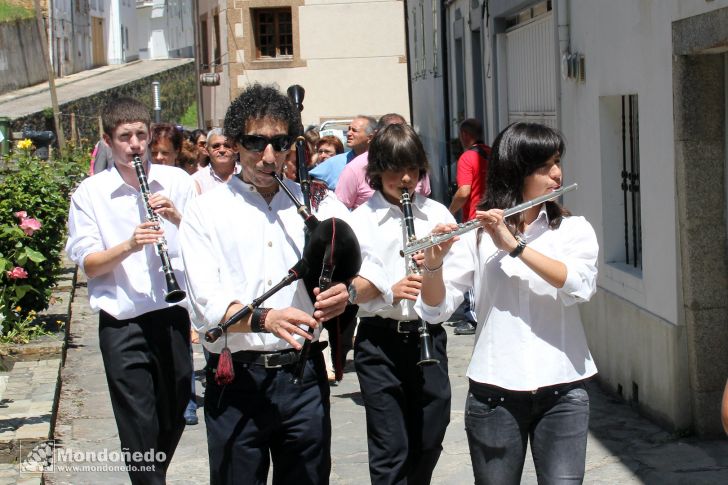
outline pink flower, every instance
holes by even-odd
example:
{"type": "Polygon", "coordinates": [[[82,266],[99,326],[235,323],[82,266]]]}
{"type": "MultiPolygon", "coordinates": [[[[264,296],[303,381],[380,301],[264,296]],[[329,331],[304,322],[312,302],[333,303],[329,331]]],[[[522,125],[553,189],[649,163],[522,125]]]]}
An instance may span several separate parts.
{"type": "Polygon", "coordinates": [[[41,223],[37,220],[33,218],[25,218],[20,222],[20,227],[24,232],[27,236],[32,236],[34,232],[38,231],[41,227],[41,223]]]}
{"type": "Polygon", "coordinates": [[[14,216],[18,218],[22,222],[26,217],[27,219],[27,212],[25,211],[19,211],[15,213],[14,212],[14,216]]]}
{"type": "Polygon", "coordinates": [[[24,279],[28,278],[28,274],[26,270],[21,267],[15,267],[10,271],[6,271],[6,274],[8,278],[13,280],[20,279],[24,279]]]}

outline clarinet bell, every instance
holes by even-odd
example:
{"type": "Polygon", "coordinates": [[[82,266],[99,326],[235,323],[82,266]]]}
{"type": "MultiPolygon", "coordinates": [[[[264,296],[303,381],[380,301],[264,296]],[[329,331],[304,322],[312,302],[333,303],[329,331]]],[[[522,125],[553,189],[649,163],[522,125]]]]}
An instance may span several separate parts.
{"type": "Polygon", "coordinates": [[[164,298],[167,303],[177,303],[183,300],[186,296],[186,292],[180,289],[175,277],[172,273],[165,273],[165,277],[168,291],[164,298]]]}
{"type": "Polygon", "coordinates": [[[419,329],[420,333],[420,359],[417,363],[418,366],[424,366],[436,364],[439,364],[439,360],[433,357],[432,356],[432,339],[427,329],[427,323],[422,322],[422,327],[419,329]]]}

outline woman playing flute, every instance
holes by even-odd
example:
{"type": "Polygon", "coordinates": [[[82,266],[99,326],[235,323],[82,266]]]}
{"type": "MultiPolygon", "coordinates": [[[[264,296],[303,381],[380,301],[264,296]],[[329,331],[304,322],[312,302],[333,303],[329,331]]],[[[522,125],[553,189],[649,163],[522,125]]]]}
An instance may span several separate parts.
{"type": "MultiPolygon", "coordinates": [[[[530,123],[514,123],[501,132],[494,142],[485,197],[475,214],[483,229],[463,235],[454,247],[453,239],[425,250],[425,266],[436,270],[425,273],[420,298],[416,306],[421,317],[430,322],[445,321],[462,300],[464,290],[475,288],[475,312],[479,319],[474,350],[467,372],[469,387],[465,411],[465,424],[476,484],[519,484],[529,439],[539,484],[579,483],[583,480],[589,415],[589,400],[584,381],[597,372],[586,342],[577,303],[589,300],[596,290],[598,243],[592,226],[582,217],[573,216],[556,202],[545,202],[505,219],[502,210],[557,190],[562,184],[560,160],[565,148],[562,136],[548,126],[530,123]],[[443,257],[452,248],[452,254],[446,267],[442,268],[443,257]]],[[[453,230],[453,225],[441,224],[434,231],[453,230]]]]}

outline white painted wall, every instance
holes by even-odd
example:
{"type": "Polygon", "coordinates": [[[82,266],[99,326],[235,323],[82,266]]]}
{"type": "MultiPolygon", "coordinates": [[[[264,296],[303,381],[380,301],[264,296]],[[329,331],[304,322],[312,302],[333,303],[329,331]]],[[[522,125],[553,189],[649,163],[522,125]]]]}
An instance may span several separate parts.
{"type": "MultiPolygon", "coordinates": [[[[560,80],[559,118],[568,146],[563,161],[565,181],[579,183],[579,190],[565,195],[565,206],[591,220],[603,248],[604,236],[611,230],[622,231],[603,209],[603,202],[613,196],[615,182],[603,178],[603,167],[611,156],[620,156],[605,140],[606,97],[637,94],[639,101],[642,244],[642,271],[634,271],[605,261],[605,251],[600,252],[599,292],[592,302],[582,306],[582,313],[591,348],[603,379],[615,387],[622,386],[624,398],[631,398],[633,382],[640,388],[640,406],[668,426],[679,429],[692,423],[690,400],[684,391],[689,388],[686,327],[681,309],[681,280],[676,221],[672,64],[672,22],[727,7],[728,0],[565,0],[555,0],[554,7],[569,5],[568,29],[572,52],[584,53],[586,61],[586,82],[580,85],[570,80],[560,80]]],[[[431,100],[434,81],[418,80],[413,83],[413,107],[415,123],[424,118],[435,120],[426,130],[436,133],[446,129],[431,100]]],[[[470,0],[455,0],[448,5],[451,100],[455,97],[453,25],[455,8],[460,8],[466,27],[470,21],[470,0]]],[[[497,119],[493,107],[503,102],[493,83],[505,67],[494,64],[486,80],[488,119],[497,119]]],[[[472,77],[468,72],[469,36],[464,36],[466,55],[466,116],[472,116],[472,77]]],[[[495,8],[511,8],[514,3],[491,1],[490,15],[496,17],[495,8]]],[[[488,67],[491,37],[483,52],[483,63],[488,67]]],[[[408,1],[408,5],[417,5],[420,1],[408,1]]],[[[552,40],[558,45],[558,31],[552,40]]]]}
{"type": "Polygon", "coordinates": [[[165,59],[173,57],[185,57],[192,56],[193,41],[192,12],[192,0],[152,0],[137,4],[136,10],[137,14],[137,35],[139,39],[140,59],[165,59]]]}

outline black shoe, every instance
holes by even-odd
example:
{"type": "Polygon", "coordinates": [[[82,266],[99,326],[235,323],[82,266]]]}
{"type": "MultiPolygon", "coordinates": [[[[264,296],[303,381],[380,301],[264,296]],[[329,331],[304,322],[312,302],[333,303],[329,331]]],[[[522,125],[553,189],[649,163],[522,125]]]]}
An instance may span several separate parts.
{"type": "Polygon", "coordinates": [[[186,425],[197,425],[198,423],[198,418],[196,414],[196,412],[190,411],[186,411],[184,415],[186,425]]]}
{"type": "Polygon", "coordinates": [[[467,321],[463,320],[455,325],[454,335],[473,335],[475,332],[475,326],[467,321]]]}

